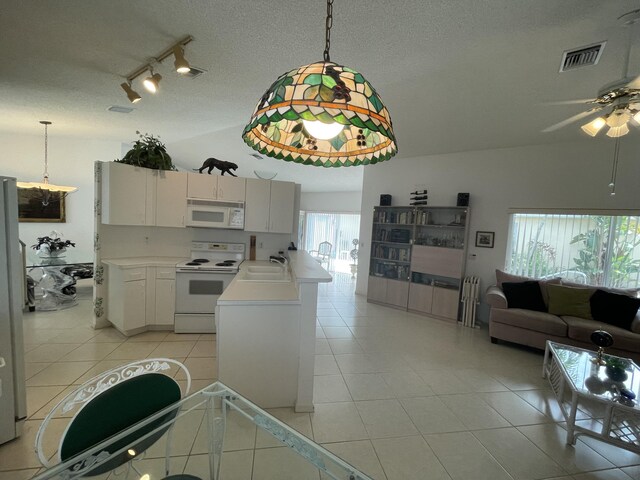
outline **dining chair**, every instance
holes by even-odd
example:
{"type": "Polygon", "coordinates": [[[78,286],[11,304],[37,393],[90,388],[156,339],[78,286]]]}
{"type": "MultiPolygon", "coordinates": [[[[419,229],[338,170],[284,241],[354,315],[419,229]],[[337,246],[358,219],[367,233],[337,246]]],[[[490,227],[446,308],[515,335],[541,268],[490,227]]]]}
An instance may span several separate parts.
{"type": "MultiPolygon", "coordinates": [[[[65,396],[44,419],[36,435],[36,453],[41,463],[48,468],[68,460],[177,402],[188,394],[191,386],[191,377],[186,367],[180,362],[165,358],[153,358],[133,362],[104,372],[90,379],[65,396]],[[173,378],[177,371],[183,371],[187,382],[183,387],[173,378]],[[57,434],[64,426],[63,432],[57,440],[57,434]]],[[[93,462],[85,460],[71,469],[76,473],[82,468],[84,476],[94,476],[108,472],[124,464],[135,471],[131,461],[139,457],[170,429],[171,421],[178,413],[177,407],[136,431],[110,444],[93,462]],[[101,457],[112,457],[94,467],[101,457]],[[112,455],[127,445],[131,447],[118,454],[112,455]],[[157,429],[152,435],[146,435],[157,429]]],[[[165,473],[169,476],[170,458],[170,431],[167,437],[165,473]]]]}
{"type": "Polygon", "coordinates": [[[312,250],[308,253],[317,261],[322,265],[322,263],[326,262],[328,267],[330,263],[331,254],[332,250],[332,245],[329,241],[325,241],[320,243],[317,250],[312,250]]]}

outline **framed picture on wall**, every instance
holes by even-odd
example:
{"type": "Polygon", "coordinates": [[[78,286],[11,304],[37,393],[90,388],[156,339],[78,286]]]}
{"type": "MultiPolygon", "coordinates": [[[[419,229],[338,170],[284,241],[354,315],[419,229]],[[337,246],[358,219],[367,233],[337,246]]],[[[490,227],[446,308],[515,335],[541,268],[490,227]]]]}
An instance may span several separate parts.
{"type": "Polygon", "coordinates": [[[475,247],[491,248],[495,247],[494,246],[494,240],[495,232],[481,231],[477,231],[476,236],[475,247]]]}
{"type": "Polygon", "coordinates": [[[65,192],[46,192],[46,197],[44,192],[38,189],[28,189],[18,188],[18,210],[19,222],[48,223],[66,223],[65,210],[65,192]]]}

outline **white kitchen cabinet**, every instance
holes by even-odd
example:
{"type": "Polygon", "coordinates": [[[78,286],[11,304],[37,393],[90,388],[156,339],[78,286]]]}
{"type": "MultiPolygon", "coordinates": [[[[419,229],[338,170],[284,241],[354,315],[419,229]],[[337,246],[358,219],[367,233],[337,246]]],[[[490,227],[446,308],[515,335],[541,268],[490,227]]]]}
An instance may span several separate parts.
{"type": "Polygon", "coordinates": [[[217,179],[217,194],[216,198],[219,200],[235,202],[244,202],[246,193],[246,178],[241,178],[229,176],[219,176],[217,179]]]}
{"type": "Polygon", "coordinates": [[[295,184],[291,182],[280,182],[258,179],[246,179],[245,226],[245,231],[259,232],[292,233],[295,195],[295,184]]]}
{"type": "Polygon", "coordinates": [[[156,213],[154,225],[168,227],[185,227],[187,188],[187,175],[185,172],[163,171],[156,172],[156,213]]]}
{"type": "Polygon", "coordinates": [[[153,199],[155,192],[155,180],[154,171],[147,169],[114,162],[103,162],[102,167],[102,193],[101,216],[103,224],[118,225],[153,225],[155,220],[154,214],[155,212],[153,199]]]}
{"type": "Polygon", "coordinates": [[[150,318],[147,314],[147,325],[154,326],[174,326],[175,302],[175,267],[148,267],[147,271],[153,268],[154,274],[154,278],[152,299],[154,315],[150,318]]]}
{"type": "Polygon", "coordinates": [[[110,266],[108,274],[108,319],[118,330],[127,335],[138,333],[138,330],[146,326],[146,268],[142,267],[137,268],[125,269],[110,266]]]}
{"type": "Polygon", "coordinates": [[[291,182],[277,182],[271,181],[270,203],[269,226],[269,231],[273,233],[292,233],[293,223],[294,204],[295,192],[295,183],[291,182]]]}
{"type": "Polygon", "coordinates": [[[223,176],[193,173],[188,173],[188,185],[187,198],[195,198],[236,202],[245,202],[245,178],[240,178],[229,176],[223,176]]]}
{"type": "Polygon", "coordinates": [[[271,181],[267,180],[246,178],[245,223],[244,231],[261,232],[269,232],[270,197],[271,187],[271,181]]]}
{"type": "Polygon", "coordinates": [[[216,198],[217,176],[205,174],[193,173],[188,173],[187,178],[188,187],[187,196],[189,198],[209,199],[212,200],[216,198]]]}

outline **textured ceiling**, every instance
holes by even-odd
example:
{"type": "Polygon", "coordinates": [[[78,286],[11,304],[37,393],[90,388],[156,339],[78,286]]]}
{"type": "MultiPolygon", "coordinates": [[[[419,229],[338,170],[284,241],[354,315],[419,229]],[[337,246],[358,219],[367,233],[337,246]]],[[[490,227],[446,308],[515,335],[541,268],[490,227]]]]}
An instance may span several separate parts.
{"type": "MultiPolygon", "coordinates": [[[[248,169],[278,171],[278,179],[299,181],[306,191],[359,190],[362,182],[362,167],[332,170],[294,166],[270,159],[254,160],[239,136],[260,95],[282,72],[321,59],[324,45],[324,18],[326,7],[322,0],[273,1],[77,0],[4,0],[0,9],[0,29],[4,57],[0,69],[0,131],[40,134],[39,120],[48,119],[55,123],[49,134],[132,141],[136,130],[157,134],[176,150],[175,161],[184,168],[196,168],[207,155],[239,162],[248,169]],[[185,79],[172,72],[172,56],[156,69],[164,76],[158,95],[146,94],[138,83],[133,86],[144,98],[130,115],[107,112],[109,105],[129,105],[119,85],[126,75],[188,33],[196,39],[185,50],[191,64],[209,71],[196,79],[185,79]],[[203,148],[189,147],[191,138],[203,148]]],[[[436,0],[335,0],[331,59],[362,72],[380,93],[391,114],[400,151],[394,161],[419,155],[576,140],[583,138],[576,125],[543,135],[540,130],[583,110],[581,105],[547,105],[550,101],[593,97],[602,85],[621,77],[628,31],[617,26],[615,18],[638,6],[637,1],[565,0],[436,0]],[[562,51],[604,40],[608,41],[599,65],[558,74],[562,51]]],[[[629,73],[640,73],[640,59],[633,48],[629,73]]]]}

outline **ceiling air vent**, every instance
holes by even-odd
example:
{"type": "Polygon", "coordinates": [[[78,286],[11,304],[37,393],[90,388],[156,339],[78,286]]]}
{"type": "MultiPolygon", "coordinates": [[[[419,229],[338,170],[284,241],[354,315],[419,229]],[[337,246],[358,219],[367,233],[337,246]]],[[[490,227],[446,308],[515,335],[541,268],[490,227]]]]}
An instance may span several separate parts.
{"type": "Polygon", "coordinates": [[[208,71],[197,67],[190,66],[190,67],[189,71],[180,75],[182,76],[190,78],[195,78],[207,72],[208,71]]]}
{"type": "Polygon", "coordinates": [[[561,63],[560,72],[563,72],[585,66],[596,65],[600,58],[606,42],[601,42],[599,43],[566,51],[563,54],[561,63]]]}
{"type": "Polygon", "coordinates": [[[116,105],[112,105],[106,110],[113,112],[126,114],[131,113],[134,109],[129,107],[125,107],[116,105]]]}

